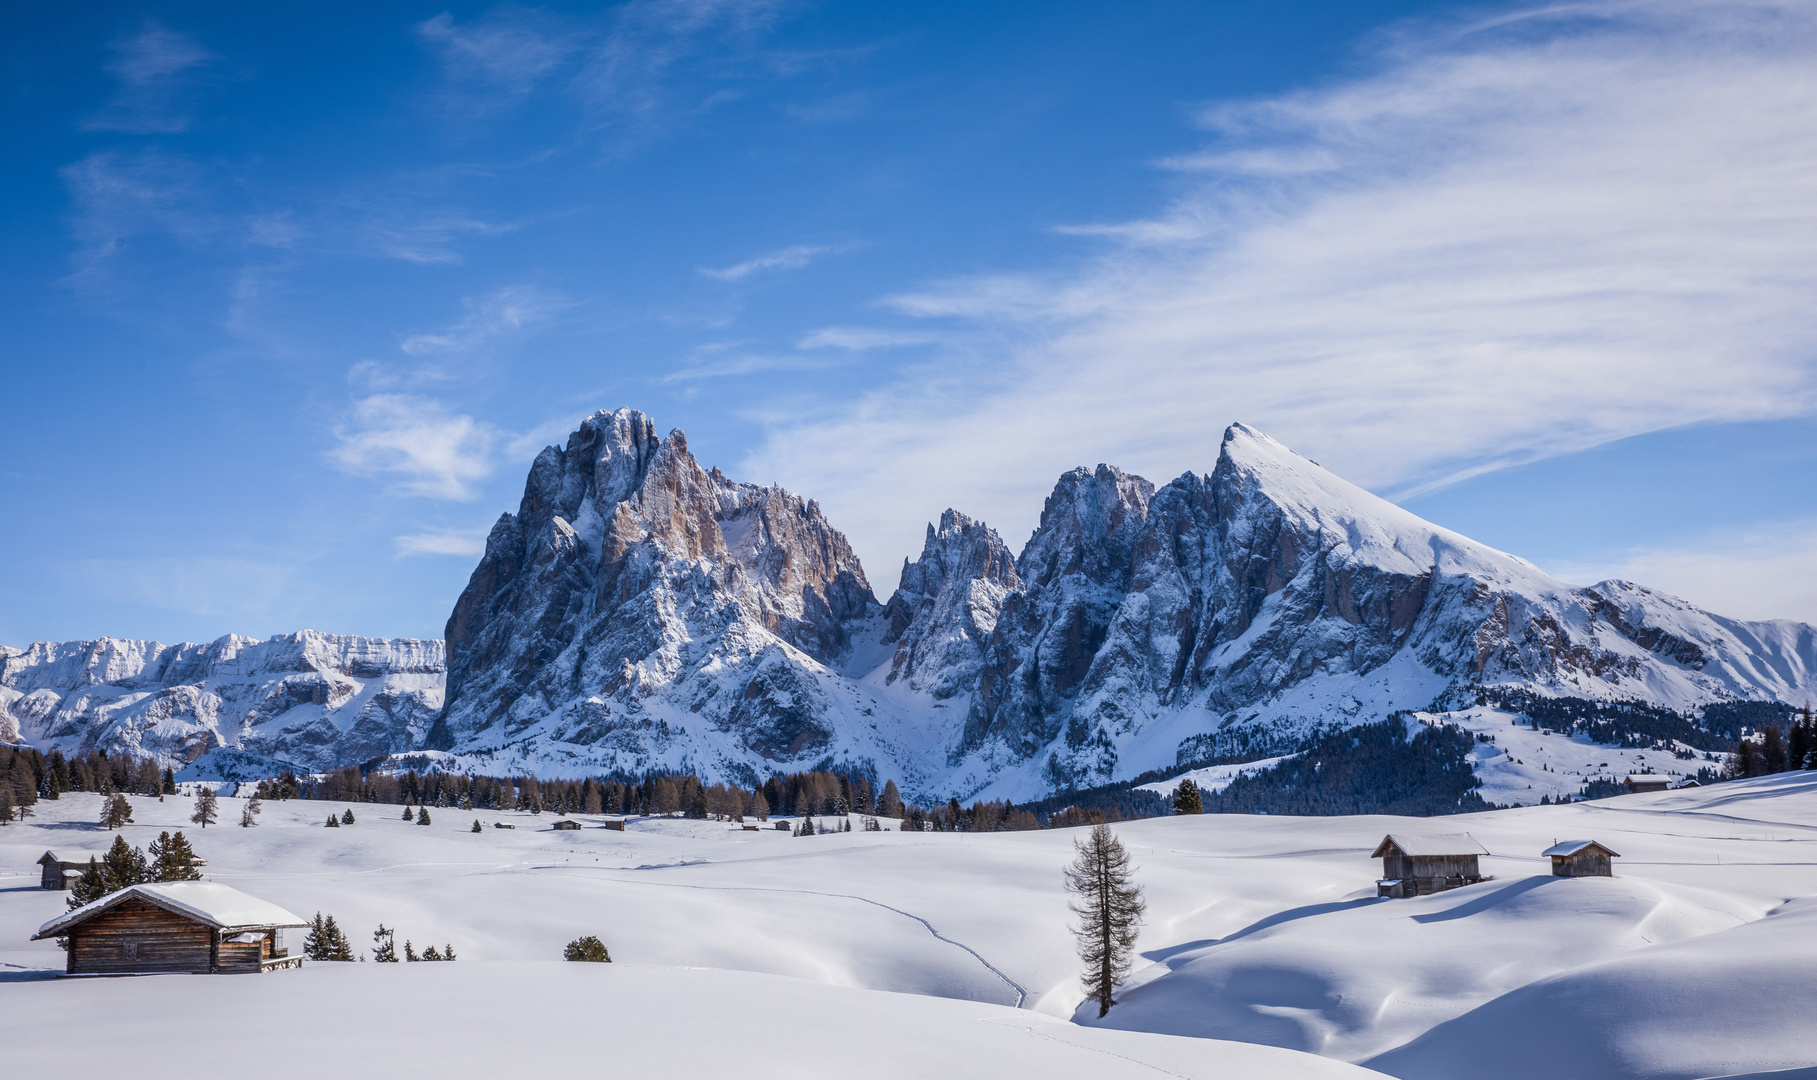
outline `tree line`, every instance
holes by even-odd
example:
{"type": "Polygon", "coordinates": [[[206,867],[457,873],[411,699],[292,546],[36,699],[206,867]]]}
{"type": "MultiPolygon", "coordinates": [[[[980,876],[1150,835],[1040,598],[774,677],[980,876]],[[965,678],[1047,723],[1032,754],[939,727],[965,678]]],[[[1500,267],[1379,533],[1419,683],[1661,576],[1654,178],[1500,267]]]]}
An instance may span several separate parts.
{"type": "Polygon", "coordinates": [[[1756,733],[1743,732],[1726,764],[1724,778],[1731,779],[1755,777],[1793,770],[1817,768],[1817,720],[1808,706],[1792,717],[1785,732],[1775,723],[1769,723],[1756,733]]]}

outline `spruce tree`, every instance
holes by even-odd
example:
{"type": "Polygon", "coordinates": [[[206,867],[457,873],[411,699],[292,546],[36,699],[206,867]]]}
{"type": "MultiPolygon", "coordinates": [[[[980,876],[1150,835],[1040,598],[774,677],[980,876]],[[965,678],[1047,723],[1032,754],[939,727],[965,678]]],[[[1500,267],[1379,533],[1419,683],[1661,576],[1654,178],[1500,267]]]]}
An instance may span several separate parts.
{"type": "Polygon", "coordinates": [[[340,828],[340,821],[334,814],[330,813],[326,819],[325,828],[340,828]]]}
{"type": "Polygon", "coordinates": [[[0,787],[0,825],[10,824],[14,818],[14,800],[11,791],[4,787],[0,787]]]}
{"type": "Polygon", "coordinates": [[[1144,907],[1140,887],[1133,884],[1133,871],[1128,854],[1109,826],[1102,823],[1074,843],[1078,858],[1064,871],[1065,887],[1075,896],[1070,908],[1080,921],[1074,932],[1083,966],[1082,983],[1089,999],[1097,1000],[1101,1018],[1114,1003],[1114,988],[1128,973],[1144,907]]]}
{"type": "Polygon", "coordinates": [[[410,803],[406,802],[403,811],[402,820],[409,822],[415,819],[410,803]]]}
{"type": "Polygon", "coordinates": [[[117,829],[132,821],[132,808],[124,795],[116,793],[110,796],[104,803],[100,823],[103,828],[110,830],[117,829]]]}
{"type": "Polygon", "coordinates": [[[193,812],[190,820],[204,828],[218,819],[217,796],[212,788],[202,785],[197,788],[193,812]]]}
{"type": "Polygon", "coordinates": [[[1768,725],[1764,733],[1761,750],[1763,772],[1768,774],[1786,771],[1789,766],[1787,746],[1780,728],[1776,725],[1768,725]]]}
{"type": "Polygon", "coordinates": [[[475,818],[470,831],[473,833],[479,833],[483,832],[483,828],[479,819],[475,818]]]}
{"type": "Polygon", "coordinates": [[[341,816],[341,824],[346,825],[351,825],[355,823],[355,817],[351,808],[347,808],[341,816]]]}
{"type": "Polygon", "coordinates": [[[1172,812],[1177,815],[1202,813],[1202,800],[1200,790],[1192,779],[1186,778],[1178,785],[1172,797],[1172,812]]]}
{"type": "Polygon", "coordinates": [[[152,880],[149,866],[144,852],[128,844],[123,835],[116,835],[114,842],[103,857],[101,867],[107,893],[111,893],[130,886],[152,880]]]}
{"type": "Polygon", "coordinates": [[[418,962],[422,959],[414,951],[411,941],[407,939],[405,944],[404,957],[405,961],[410,962],[418,962]]]}
{"type": "Polygon", "coordinates": [[[418,812],[416,819],[416,824],[426,826],[431,824],[431,819],[426,806],[420,806],[418,812]]]}
{"type": "Polygon", "coordinates": [[[398,962],[394,940],[395,930],[384,927],[381,923],[373,935],[374,946],[373,961],[379,963],[393,963],[398,962]]]}
{"type": "Polygon", "coordinates": [[[196,865],[198,861],[196,854],[184,835],[180,831],[174,834],[164,833],[151,846],[153,881],[177,881],[202,880],[202,875],[196,865]]]}

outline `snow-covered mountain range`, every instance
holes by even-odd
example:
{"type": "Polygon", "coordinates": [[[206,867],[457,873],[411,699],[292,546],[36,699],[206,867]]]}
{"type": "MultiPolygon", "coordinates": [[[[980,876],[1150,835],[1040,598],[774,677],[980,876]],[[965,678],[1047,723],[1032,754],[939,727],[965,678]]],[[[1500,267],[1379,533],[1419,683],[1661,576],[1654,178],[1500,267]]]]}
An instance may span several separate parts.
{"type": "Polygon", "coordinates": [[[564,774],[674,766],[745,783],[772,771],[840,764],[872,769],[921,795],[1030,797],[1225,753],[1285,746],[1318,724],[1374,719],[1394,709],[1469,704],[1480,686],[1679,707],[1740,698],[1807,703],[1817,696],[1817,630],[1803,623],[1733,621],[1626,581],[1568,586],[1529,563],[1428,523],[1240,424],[1230,427],[1210,473],[1187,473],[1162,487],[1105,465],[1062,475],[1019,555],[985,524],[948,510],[883,605],[847,542],[815,503],[778,488],[737,483],[695,461],[680,430],[660,437],[648,416],[629,409],[595,414],[534,462],[518,512],[502,516],[448,623],[445,705],[440,643],[315,636],[177,646],[106,640],[0,652],[0,720],[29,741],[102,745],[188,759],[212,741],[317,767],[412,749],[482,771],[564,774]]]}

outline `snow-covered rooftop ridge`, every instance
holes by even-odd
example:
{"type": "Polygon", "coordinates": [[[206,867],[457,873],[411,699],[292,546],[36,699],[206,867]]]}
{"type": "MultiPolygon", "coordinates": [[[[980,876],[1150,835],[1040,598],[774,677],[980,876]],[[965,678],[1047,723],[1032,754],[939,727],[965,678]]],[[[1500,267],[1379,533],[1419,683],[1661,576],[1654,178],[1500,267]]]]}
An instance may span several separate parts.
{"type": "Polygon", "coordinates": [[[1393,571],[1421,573],[1437,564],[1442,571],[1471,574],[1504,583],[1520,583],[1544,592],[1568,587],[1528,561],[1436,525],[1375,494],[1344,479],[1264,433],[1241,423],[1232,423],[1225,432],[1220,456],[1255,482],[1259,490],[1291,516],[1346,536],[1349,548],[1359,559],[1393,571]]]}
{"type": "Polygon", "coordinates": [[[1569,857],[1576,854],[1589,847],[1594,846],[1599,847],[1612,857],[1620,857],[1618,853],[1597,841],[1590,839],[1558,841],[1552,846],[1541,853],[1543,857],[1569,857]]]}
{"type": "Polygon", "coordinates": [[[1443,856],[1477,854],[1488,854],[1487,850],[1468,833],[1431,833],[1425,834],[1393,833],[1386,836],[1371,857],[1381,857],[1391,844],[1406,856],[1443,856]]]}
{"type": "Polygon", "coordinates": [[[59,936],[73,926],[127,900],[137,898],[194,919],[218,930],[306,926],[307,922],[287,910],[223,884],[212,882],[189,881],[142,884],[130,886],[70,911],[42,925],[32,940],[59,936]]]}

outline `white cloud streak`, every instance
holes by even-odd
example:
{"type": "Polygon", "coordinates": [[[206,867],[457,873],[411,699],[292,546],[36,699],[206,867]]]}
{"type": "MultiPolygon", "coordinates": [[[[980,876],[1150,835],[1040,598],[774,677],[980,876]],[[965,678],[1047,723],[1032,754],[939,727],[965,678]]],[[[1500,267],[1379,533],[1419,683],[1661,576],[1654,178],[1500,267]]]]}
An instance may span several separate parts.
{"type": "Polygon", "coordinates": [[[759,273],[800,269],[809,265],[820,256],[843,249],[821,245],[794,245],[761,255],[725,268],[698,268],[698,272],[707,277],[722,281],[738,281],[759,273]]]}
{"type": "Polygon", "coordinates": [[[830,403],[823,415],[776,428],[746,468],[818,495],[875,565],[893,566],[948,502],[988,519],[1018,544],[1058,472],[1108,460],[1160,480],[1212,466],[1223,426],[1242,418],[1361,483],[1404,494],[1470,474],[1688,422],[1779,417],[1813,409],[1817,252],[1817,9],[1807,4],[1695,0],[1667,5],[1619,2],[1552,6],[1471,24],[1405,30],[1375,55],[1372,72],[1324,88],[1206,109],[1209,146],[1167,166],[1184,172],[1188,190],[1153,220],[1086,228],[1102,253],[1059,273],[955,281],[889,299],[896,312],[953,334],[945,357],[855,402],[830,403]]]}
{"type": "Polygon", "coordinates": [[[351,475],[390,479],[393,493],[464,502],[477,496],[476,484],[494,471],[494,449],[503,436],[495,427],[466,415],[450,413],[440,402],[414,395],[378,393],[358,401],[336,432],[338,443],[328,454],[329,463],[351,475]]]}
{"type": "Polygon", "coordinates": [[[193,38],[149,21],[138,34],[114,44],[112,58],[104,67],[120,84],[107,105],[82,125],[87,129],[142,134],[171,134],[185,131],[192,121],[185,103],[195,70],[215,62],[217,58],[193,38]]]}
{"type": "Polygon", "coordinates": [[[571,303],[564,298],[531,285],[510,285],[481,297],[462,300],[465,314],[455,325],[439,333],[411,335],[403,340],[400,347],[408,355],[419,357],[443,354],[469,354],[493,347],[506,337],[543,325],[571,303]]]}
{"type": "Polygon", "coordinates": [[[475,557],[484,553],[487,530],[450,530],[395,536],[394,543],[399,557],[425,556],[446,556],[475,557]]]}
{"type": "Polygon", "coordinates": [[[1760,620],[1791,619],[1817,624],[1817,520],[1786,522],[1770,530],[1759,529],[1707,537],[1693,544],[1633,548],[1606,560],[1550,566],[1546,569],[1567,580],[1586,583],[1615,578],[1638,582],[1682,597],[1697,605],[1731,617],[1760,620]]]}

